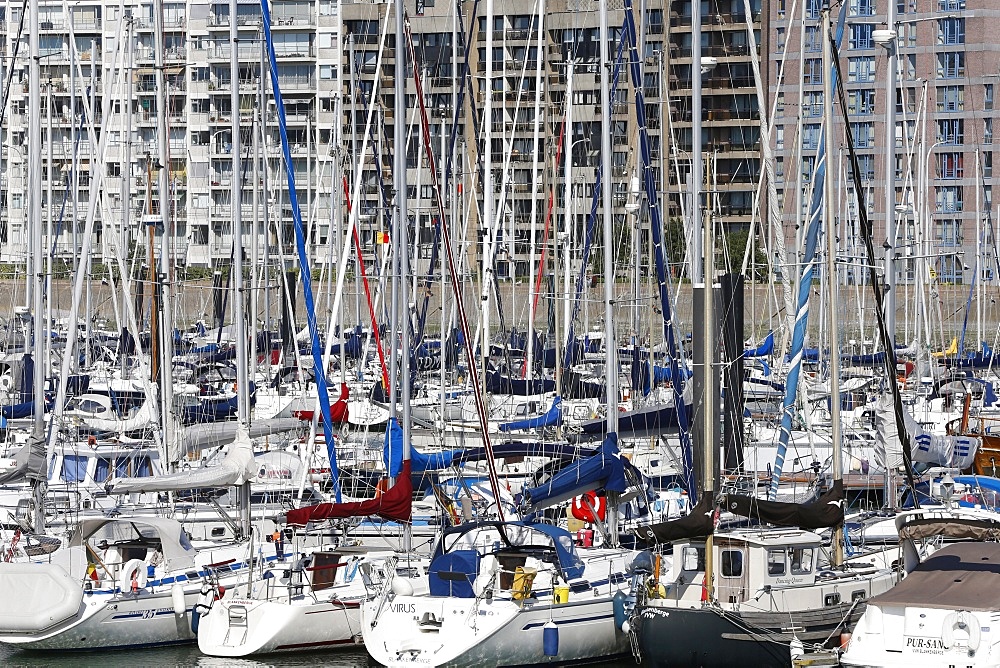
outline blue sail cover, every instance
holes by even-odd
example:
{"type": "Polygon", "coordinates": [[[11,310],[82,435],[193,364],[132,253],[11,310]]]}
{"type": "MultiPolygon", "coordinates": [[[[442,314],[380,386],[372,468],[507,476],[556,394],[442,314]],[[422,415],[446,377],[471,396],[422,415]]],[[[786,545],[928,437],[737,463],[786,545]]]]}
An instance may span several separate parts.
{"type": "MultiPolygon", "coordinates": [[[[403,431],[396,418],[390,418],[386,431],[383,455],[386,466],[389,471],[389,477],[396,478],[402,469],[403,459],[403,431]]],[[[455,456],[461,454],[462,450],[451,450],[428,454],[420,452],[411,446],[410,452],[412,473],[421,473],[426,471],[442,469],[450,466],[455,456]]]]}
{"type": "Polygon", "coordinates": [[[755,348],[744,350],[744,357],[762,357],[772,354],[774,347],[774,333],[772,329],[768,334],[764,341],[760,345],[755,348]]]}
{"type": "Polygon", "coordinates": [[[618,437],[616,433],[609,433],[597,453],[560,471],[544,484],[524,491],[524,502],[527,511],[536,510],[557,504],[585,492],[601,488],[615,492],[624,492],[627,486],[625,474],[625,461],[618,448],[618,437]]]}
{"type": "Polygon", "coordinates": [[[562,401],[561,397],[556,396],[553,401],[551,406],[545,414],[536,417],[523,420],[504,423],[499,425],[499,431],[503,432],[538,429],[562,424],[561,413],[561,405],[562,401]]]}

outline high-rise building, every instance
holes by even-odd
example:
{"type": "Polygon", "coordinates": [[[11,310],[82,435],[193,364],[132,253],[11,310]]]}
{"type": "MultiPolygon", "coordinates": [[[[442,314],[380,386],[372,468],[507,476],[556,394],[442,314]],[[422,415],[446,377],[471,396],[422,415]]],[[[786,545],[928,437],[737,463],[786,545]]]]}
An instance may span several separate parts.
{"type": "MultiPolygon", "coordinates": [[[[292,262],[295,236],[258,2],[238,2],[238,72],[230,67],[230,4],[207,0],[163,1],[167,137],[158,137],[153,4],[147,1],[122,6],[109,0],[40,1],[43,193],[40,224],[52,228],[56,258],[71,262],[79,249],[92,185],[101,180],[95,249],[107,261],[113,245],[132,253],[146,244],[146,224],[168,219],[169,249],[175,264],[211,268],[227,262],[232,246],[231,179],[243,181],[242,214],[248,250],[256,228],[260,257],[292,262]],[[168,141],[169,192],[160,194],[157,183],[160,141],[168,141]],[[237,113],[244,153],[234,175],[232,125],[237,113]],[[240,109],[231,109],[231,86],[240,87],[240,109]],[[98,156],[99,140],[107,134],[105,153],[98,156]]],[[[601,109],[598,1],[549,0],[541,18],[528,0],[509,1],[495,17],[471,16],[475,3],[423,0],[407,6],[438,180],[449,180],[442,202],[455,242],[469,246],[473,272],[493,241],[498,277],[526,277],[530,270],[532,238],[540,248],[553,190],[548,257],[569,258],[575,275],[592,205],[602,132],[612,133],[611,182],[616,230],[626,230],[637,220],[644,231],[628,235],[637,268],[649,268],[648,216],[628,214],[643,197],[632,184],[639,162],[637,118],[628,64],[623,61],[609,114],[601,109]],[[487,90],[491,90],[493,221],[482,221],[483,115],[487,90]],[[493,20],[493,53],[486,54],[486,21],[493,20]],[[442,164],[453,135],[457,138],[455,154],[442,164]],[[492,58],[493,81],[486,83],[486,57],[492,58]],[[471,71],[462,78],[466,49],[471,71]]],[[[347,207],[342,178],[357,210],[362,247],[374,256],[388,229],[392,182],[393,123],[407,122],[408,209],[419,249],[415,270],[423,273],[435,239],[433,225],[439,213],[425,151],[412,68],[407,71],[406,119],[394,119],[395,42],[390,3],[322,0],[274,0],[271,11],[277,78],[284,98],[291,162],[310,251],[317,262],[337,262],[347,207]]],[[[718,217],[728,227],[748,226],[759,172],[757,108],[743,0],[713,0],[703,8],[703,54],[718,63],[704,79],[705,181],[718,217]]],[[[680,218],[680,198],[690,170],[691,3],[651,1],[637,19],[639,60],[657,187],[668,199],[666,218],[680,218]]],[[[0,0],[2,79],[13,83],[2,133],[0,263],[24,263],[31,222],[26,220],[28,47],[22,5],[0,0]]],[[[617,54],[625,12],[620,4],[610,11],[611,55],[617,54]]],[[[760,0],[752,0],[755,42],[761,39],[760,0]]]]}
{"type": "MultiPolygon", "coordinates": [[[[846,123],[839,101],[834,101],[834,134],[839,153],[832,157],[841,253],[849,260],[840,280],[860,281],[866,262],[860,240],[851,166],[846,149],[845,131],[852,135],[865,204],[874,222],[876,250],[881,260],[887,249],[894,249],[896,281],[911,282],[922,265],[914,260],[929,257],[926,274],[946,283],[967,283],[975,276],[977,246],[982,246],[979,265],[982,280],[995,280],[995,258],[987,218],[992,208],[994,97],[1000,63],[1000,47],[987,36],[991,25],[1000,15],[1000,7],[987,0],[888,0],[848,0],[839,52],[846,102],[846,123]],[[894,99],[894,142],[888,141],[886,103],[890,95],[889,51],[894,45],[897,65],[894,99]]],[[[778,191],[783,195],[783,218],[790,245],[808,210],[824,109],[823,81],[821,17],[823,0],[807,0],[794,4],[785,0],[770,0],[772,50],[769,86],[776,98],[775,143],[778,191]]],[[[835,7],[832,18],[836,25],[839,11],[835,7]]]]}

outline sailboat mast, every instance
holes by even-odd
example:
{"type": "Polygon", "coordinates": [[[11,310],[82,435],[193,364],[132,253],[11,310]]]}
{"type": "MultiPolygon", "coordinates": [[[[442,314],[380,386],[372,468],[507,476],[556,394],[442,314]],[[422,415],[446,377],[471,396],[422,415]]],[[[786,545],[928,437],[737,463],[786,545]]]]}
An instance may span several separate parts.
{"type": "Polygon", "coordinates": [[[244,291],[243,268],[244,258],[242,208],[242,135],[240,123],[240,85],[238,21],[237,0],[230,0],[230,19],[231,117],[232,171],[231,205],[233,220],[233,292],[233,324],[236,349],[238,421],[244,428],[248,422],[249,384],[247,379],[248,365],[244,311],[244,291]]]}
{"type": "Polygon", "coordinates": [[[164,68],[165,54],[165,43],[163,19],[163,0],[153,0],[153,19],[156,44],[155,57],[157,92],[157,128],[159,213],[162,224],[161,251],[160,260],[161,266],[158,276],[155,266],[151,261],[150,272],[152,276],[151,289],[155,295],[160,287],[162,314],[160,318],[160,339],[162,363],[160,376],[161,410],[164,448],[168,458],[168,464],[173,466],[178,458],[173,437],[172,383],[173,319],[171,310],[173,302],[171,298],[172,264],[170,241],[173,237],[170,204],[169,136],[167,126],[168,101],[166,76],[164,68]]]}
{"type": "Polygon", "coordinates": [[[605,126],[601,134],[602,172],[604,176],[601,180],[602,191],[603,244],[604,306],[605,331],[607,427],[609,433],[618,433],[618,370],[614,310],[615,289],[613,220],[612,211],[611,158],[612,153],[611,138],[611,101],[610,92],[611,60],[609,44],[610,40],[607,10],[607,3],[602,2],[599,11],[600,49],[601,62],[609,65],[601,68],[600,87],[605,126]]]}
{"type": "MultiPolygon", "coordinates": [[[[836,261],[836,237],[833,192],[834,171],[827,169],[825,173],[823,205],[824,227],[826,238],[826,265],[828,293],[826,300],[828,309],[829,329],[830,408],[832,449],[832,476],[835,482],[842,478],[841,446],[840,390],[839,386],[840,374],[839,332],[836,261]]],[[[823,66],[825,87],[824,94],[824,138],[825,144],[824,159],[828,161],[836,154],[833,132],[833,102],[834,96],[832,70],[832,41],[829,3],[825,3],[823,14],[822,33],[823,43],[823,66]]],[[[832,561],[835,567],[843,563],[843,523],[835,529],[832,545],[833,554],[832,561]]]]}
{"type": "MultiPolygon", "coordinates": [[[[41,112],[40,73],[39,0],[29,0],[29,96],[28,105],[29,133],[28,178],[30,183],[27,199],[30,238],[32,275],[28,279],[33,316],[33,360],[35,364],[33,388],[33,428],[35,436],[41,436],[44,429],[44,381],[47,374],[40,363],[42,342],[44,338],[43,307],[43,280],[42,263],[43,253],[41,233],[41,125],[39,121],[41,112]]],[[[35,480],[32,484],[34,499],[34,518],[33,529],[39,533],[44,532],[44,484],[35,480]]]]}

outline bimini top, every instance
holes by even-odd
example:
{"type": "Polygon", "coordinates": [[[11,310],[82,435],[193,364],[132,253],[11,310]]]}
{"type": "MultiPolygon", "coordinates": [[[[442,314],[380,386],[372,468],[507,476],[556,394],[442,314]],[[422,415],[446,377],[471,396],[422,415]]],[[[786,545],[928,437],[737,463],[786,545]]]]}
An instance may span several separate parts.
{"type": "Polygon", "coordinates": [[[469,523],[446,529],[435,547],[432,559],[459,546],[463,548],[468,546],[468,542],[461,539],[468,533],[487,531],[499,533],[500,550],[528,550],[533,549],[554,550],[564,577],[567,581],[582,577],[584,570],[584,564],[577,551],[571,535],[567,530],[548,524],[530,524],[523,522],[491,522],[469,523]]]}
{"type": "Polygon", "coordinates": [[[989,542],[960,542],[947,545],[922,562],[897,585],[888,591],[870,599],[870,605],[982,611],[994,611],[1000,609],[1000,544],[989,542]]]}
{"type": "Polygon", "coordinates": [[[190,543],[180,523],[173,519],[150,517],[134,517],[130,518],[93,518],[81,520],[72,533],[69,539],[69,546],[82,546],[89,541],[105,540],[110,544],[121,543],[142,544],[159,549],[163,555],[165,564],[168,569],[183,569],[193,567],[195,563],[196,550],[190,543]]]}

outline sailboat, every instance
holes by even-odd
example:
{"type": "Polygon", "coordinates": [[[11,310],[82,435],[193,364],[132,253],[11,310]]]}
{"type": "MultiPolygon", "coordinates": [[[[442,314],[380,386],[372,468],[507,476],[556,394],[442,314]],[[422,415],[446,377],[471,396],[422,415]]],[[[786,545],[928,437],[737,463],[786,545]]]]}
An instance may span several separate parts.
{"type": "MultiPolygon", "coordinates": [[[[637,530],[639,537],[653,544],[672,543],[673,559],[665,576],[656,567],[636,593],[637,603],[630,625],[644,660],[655,666],[728,666],[733,665],[786,666],[805,643],[821,646],[839,638],[861,614],[868,599],[889,589],[897,582],[894,571],[867,563],[850,568],[843,562],[843,490],[840,449],[839,357],[831,359],[831,423],[833,430],[833,485],[812,504],[789,504],[732,494],[714,495],[715,447],[709,434],[704,439],[704,494],[688,518],[637,530]],[[724,511],[775,526],[720,530],[720,515],[724,511]],[[835,528],[829,555],[816,529],[835,528]]],[[[820,213],[826,212],[827,230],[831,230],[830,181],[826,180],[826,195],[821,188],[813,193],[810,256],[814,248],[820,213]]],[[[713,262],[711,225],[706,222],[704,236],[706,295],[711,293],[709,272],[713,262]]],[[[827,271],[834,277],[835,234],[827,233],[827,271]]],[[[824,30],[824,55],[827,66],[832,63],[830,30],[824,30]]],[[[826,155],[830,155],[831,125],[829,113],[826,122],[826,155]]],[[[802,282],[808,291],[812,269],[810,259],[802,282]]],[[[832,321],[836,318],[835,299],[829,300],[832,321]]],[[[820,157],[817,175],[825,171],[825,160],[820,157]]],[[[777,489],[777,471],[771,485],[772,495],[777,489]]],[[[829,24],[829,9],[825,9],[824,26],[829,24]]],[[[832,100],[832,89],[828,88],[826,100],[832,100]]],[[[836,341],[836,327],[830,335],[836,341]]],[[[711,336],[711,323],[705,330],[711,336]]]]}

